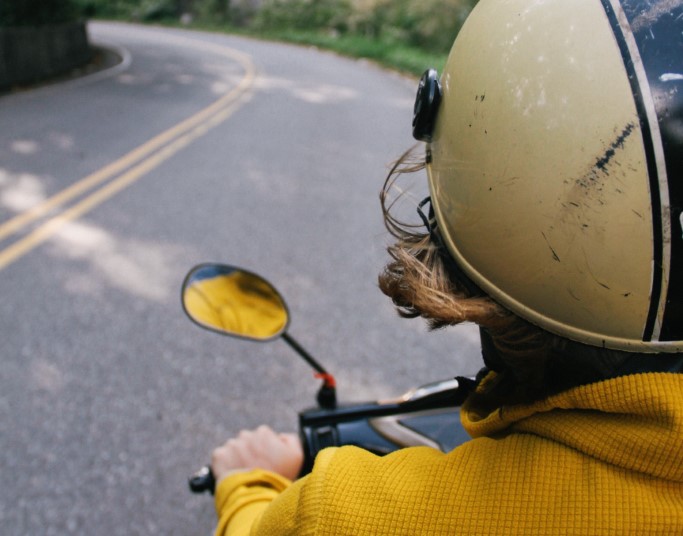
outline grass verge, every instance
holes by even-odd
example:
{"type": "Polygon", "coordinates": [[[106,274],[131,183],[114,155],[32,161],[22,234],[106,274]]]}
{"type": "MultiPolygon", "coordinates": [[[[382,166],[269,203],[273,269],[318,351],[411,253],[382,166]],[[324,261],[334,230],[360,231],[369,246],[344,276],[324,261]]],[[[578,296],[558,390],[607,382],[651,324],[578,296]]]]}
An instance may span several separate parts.
{"type": "Polygon", "coordinates": [[[336,35],[318,32],[293,30],[261,31],[195,21],[185,26],[175,21],[157,21],[155,24],[221,33],[239,35],[268,40],[285,42],[295,44],[313,46],[332,51],[350,57],[367,59],[373,61],[386,68],[392,69],[419,78],[425,70],[432,67],[441,72],[446,61],[447,54],[434,53],[399,43],[353,35],[336,35]]]}
{"type": "Polygon", "coordinates": [[[385,67],[419,77],[428,68],[433,67],[441,71],[448,55],[431,53],[423,50],[394,43],[366,38],[361,36],[345,35],[339,36],[308,32],[299,32],[281,31],[270,34],[263,34],[263,37],[304,45],[310,45],[329,50],[351,57],[368,59],[376,62],[385,67]]]}

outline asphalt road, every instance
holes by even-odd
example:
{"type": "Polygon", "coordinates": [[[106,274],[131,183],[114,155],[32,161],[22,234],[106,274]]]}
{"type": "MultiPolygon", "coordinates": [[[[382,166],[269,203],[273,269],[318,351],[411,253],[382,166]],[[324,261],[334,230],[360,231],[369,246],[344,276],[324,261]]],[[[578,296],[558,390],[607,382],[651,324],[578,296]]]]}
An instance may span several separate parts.
{"type": "MultiPolygon", "coordinates": [[[[187,270],[204,260],[232,262],[262,273],[284,293],[292,313],[291,333],[337,376],[341,401],[373,399],[399,394],[416,384],[473,372],[480,366],[475,331],[468,326],[429,335],[420,321],[401,320],[375,286],[388,239],[382,225],[377,196],[389,163],[411,145],[410,128],[415,82],[373,66],[312,49],[211,34],[101,23],[90,25],[91,39],[118,51],[124,61],[117,66],[87,78],[0,97],[0,333],[2,337],[0,376],[0,532],[4,535],[64,535],[209,534],[214,521],[212,501],[188,493],[186,475],[207,460],[211,448],[239,430],[265,422],[283,430],[295,428],[297,410],[312,404],[317,385],[309,370],[282,341],[259,345],[202,331],[184,317],[179,304],[179,287],[187,270]]],[[[417,181],[414,198],[427,191],[423,179],[417,181]]]]}

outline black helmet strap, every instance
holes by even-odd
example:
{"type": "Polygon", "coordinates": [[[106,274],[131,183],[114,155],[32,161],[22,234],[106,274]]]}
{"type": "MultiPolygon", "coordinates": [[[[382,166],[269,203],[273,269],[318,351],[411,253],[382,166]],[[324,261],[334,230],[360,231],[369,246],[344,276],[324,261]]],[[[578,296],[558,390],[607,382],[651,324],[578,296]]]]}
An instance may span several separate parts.
{"type": "Polygon", "coordinates": [[[483,291],[464,273],[450,253],[444,242],[438,229],[437,223],[430,195],[419,203],[417,207],[417,212],[422,221],[429,233],[430,239],[437,247],[445,264],[458,283],[462,285],[467,291],[471,297],[486,295],[483,291]],[[426,205],[430,205],[427,214],[425,214],[425,209],[426,205]]]}

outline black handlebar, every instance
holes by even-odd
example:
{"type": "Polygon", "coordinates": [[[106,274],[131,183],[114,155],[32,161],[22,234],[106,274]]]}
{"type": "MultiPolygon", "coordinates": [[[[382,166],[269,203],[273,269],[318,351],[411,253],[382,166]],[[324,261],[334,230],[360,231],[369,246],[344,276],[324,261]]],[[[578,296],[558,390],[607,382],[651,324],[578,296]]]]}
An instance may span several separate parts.
{"type": "MultiPolygon", "coordinates": [[[[300,477],[310,471],[317,453],[324,448],[346,444],[359,446],[378,454],[385,454],[403,446],[397,444],[393,444],[376,431],[370,421],[381,417],[415,414],[432,410],[450,410],[449,417],[441,416],[446,419],[447,429],[459,430],[458,408],[477,383],[474,379],[466,377],[458,377],[455,382],[438,382],[421,387],[409,398],[393,402],[372,402],[339,407],[334,404],[331,408],[324,406],[299,413],[300,436],[304,450],[305,460],[300,477]]],[[[208,464],[189,478],[189,487],[193,493],[215,492],[216,480],[208,464]]],[[[454,447],[468,439],[464,431],[452,441],[454,447]]],[[[326,396],[326,382],[320,391],[326,396]]],[[[440,434],[426,435],[433,439],[440,434]]]]}
{"type": "Polygon", "coordinates": [[[211,467],[207,465],[203,467],[190,477],[188,482],[190,489],[193,493],[203,493],[207,491],[214,495],[216,482],[211,467]]]}

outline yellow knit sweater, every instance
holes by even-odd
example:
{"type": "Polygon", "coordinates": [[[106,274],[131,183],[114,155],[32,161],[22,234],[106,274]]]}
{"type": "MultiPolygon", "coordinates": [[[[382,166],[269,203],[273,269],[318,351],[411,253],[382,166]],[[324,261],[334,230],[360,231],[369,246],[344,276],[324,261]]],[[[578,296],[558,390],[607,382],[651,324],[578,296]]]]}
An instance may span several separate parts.
{"type": "Polygon", "coordinates": [[[462,412],[463,424],[474,439],[446,454],[424,447],[408,448],[380,458],[355,447],[329,448],[318,455],[312,474],[293,483],[265,471],[242,472],[222,480],[215,495],[219,518],[217,534],[302,535],[391,535],[491,534],[512,535],[606,534],[663,535],[683,534],[683,374],[649,373],[618,378],[576,388],[529,405],[502,408],[488,415],[480,415],[466,404],[462,412]]]}

